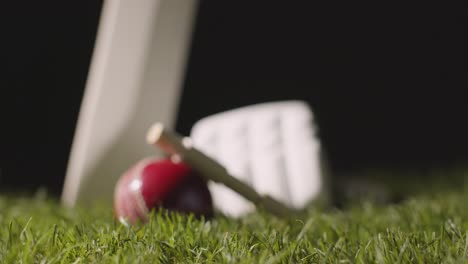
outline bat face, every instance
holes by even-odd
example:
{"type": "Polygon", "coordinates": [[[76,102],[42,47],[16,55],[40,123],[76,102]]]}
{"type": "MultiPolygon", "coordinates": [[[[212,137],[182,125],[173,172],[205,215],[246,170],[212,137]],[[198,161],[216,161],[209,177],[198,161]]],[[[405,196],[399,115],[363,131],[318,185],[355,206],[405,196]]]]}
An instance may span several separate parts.
{"type": "MultiPolygon", "coordinates": [[[[261,194],[267,194],[292,207],[299,209],[326,192],[325,179],[321,161],[321,147],[315,131],[312,113],[307,104],[297,101],[280,102],[260,104],[237,109],[207,117],[196,123],[192,130],[191,135],[194,146],[227,168],[229,173],[251,186],[261,194]]],[[[255,209],[253,205],[236,193],[222,185],[210,181],[209,186],[213,196],[215,207],[224,213],[233,216],[240,216],[255,209]]]]}
{"type": "Polygon", "coordinates": [[[93,56],[70,156],[61,201],[68,206],[73,206],[77,203],[88,204],[98,200],[111,202],[114,185],[123,171],[145,156],[154,155],[154,150],[145,145],[144,136],[147,128],[155,121],[163,122],[168,128],[173,126],[177,108],[185,63],[197,1],[175,0],[168,1],[158,0],[147,0],[135,1],[115,0],[104,3],[93,56]]]}

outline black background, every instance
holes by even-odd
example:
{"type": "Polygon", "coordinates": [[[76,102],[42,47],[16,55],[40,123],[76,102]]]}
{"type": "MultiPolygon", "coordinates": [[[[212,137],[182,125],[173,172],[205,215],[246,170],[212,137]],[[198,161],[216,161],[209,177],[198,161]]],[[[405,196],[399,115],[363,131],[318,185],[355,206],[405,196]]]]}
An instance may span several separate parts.
{"type": "MultiPolygon", "coordinates": [[[[312,3],[304,1],[211,1],[201,1],[197,19],[177,125],[178,131],[187,134],[195,121],[207,115],[236,107],[264,101],[291,99],[307,100],[313,109],[332,168],[336,172],[351,172],[369,168],[390,169],[432,169],[462,164],[468,161],[467,105],[463,92],[467,86],[466,82],[463,4],[450,2],[432,3],[379,3],[375,1],[340,3],[312,3]]],[[[1,128],[1,169],[0,188],[34,189],[43,184],[54,193],[60,192],[94,42],[101,5],[98,1],[77,1],[64,3],[1,4],[0,13],[1,42],[0,46],[1,128]]]]}

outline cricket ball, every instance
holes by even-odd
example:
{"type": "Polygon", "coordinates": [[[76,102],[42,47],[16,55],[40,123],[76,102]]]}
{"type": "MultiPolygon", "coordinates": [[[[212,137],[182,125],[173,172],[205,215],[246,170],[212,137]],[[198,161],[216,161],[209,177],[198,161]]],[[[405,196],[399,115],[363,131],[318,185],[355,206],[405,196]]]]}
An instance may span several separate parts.
{"type": "Polygon", "coordinates": [[[198,216],[212,217],[213,211],[212,199],[205,180],[197,173],[185,163],[173,161],[169,159],[144,159],[125,172],[116,184],[114,195],[114,205],[115,215],[119,220],[132,223],[139,221],[145,222],[150,211],[161,207],[170,210],[186,213],[192,213],[198,216]]]}

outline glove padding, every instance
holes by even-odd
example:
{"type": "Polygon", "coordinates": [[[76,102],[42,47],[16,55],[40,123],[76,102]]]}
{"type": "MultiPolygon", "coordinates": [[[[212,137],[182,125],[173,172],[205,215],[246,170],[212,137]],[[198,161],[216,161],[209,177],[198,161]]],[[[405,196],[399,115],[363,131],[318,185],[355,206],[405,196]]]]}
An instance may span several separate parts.
{"type": "MultiPolygon", "coordinates": [[[[192,129],[191,134],[194,146],[227,168],[229,173],[248,184],[261,194],[267,194],[294,208],[301,209],[312,200],[317,199],[324,190],[324,178],[321,161],[321,146],[314,129],[312,112],[306,103],[298,101],[283,101],[285,102],[265,103],[244,107],[213,115],[202,119],[196,123],[192,129]]],[[[237,217],[254,210],[253,204],[228,188],[218,183],[210,182],[209,187],[213,197],[215,207],[223,213],[230,216],[237,217]]]]}

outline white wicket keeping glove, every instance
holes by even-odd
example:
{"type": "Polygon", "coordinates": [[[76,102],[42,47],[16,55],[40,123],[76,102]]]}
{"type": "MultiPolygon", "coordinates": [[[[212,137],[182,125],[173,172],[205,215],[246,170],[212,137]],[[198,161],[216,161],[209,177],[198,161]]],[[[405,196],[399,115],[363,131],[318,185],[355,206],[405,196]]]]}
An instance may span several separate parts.
{"type": "MultiPolygon", "coordinates": [[[[217,114],[204,118],[197,122],[192,129],[191,136],[194,146],[224,166],[230,174],[250,185],[261,194],[267,194],[291,207],[300,209],[326,192],[324,171],[322,167],[321,150],[320,143],[315,133],[312,113],[307,104],[299,101],[282,101],[284,102],[265,103],[240,108],[217,114]]],[[[230,216],[237,217],[254,210],[254,205],[230,189],[218,183],[209,182],[209,187],[213,197],[215,207],[223,213],[230,216]]]]}

